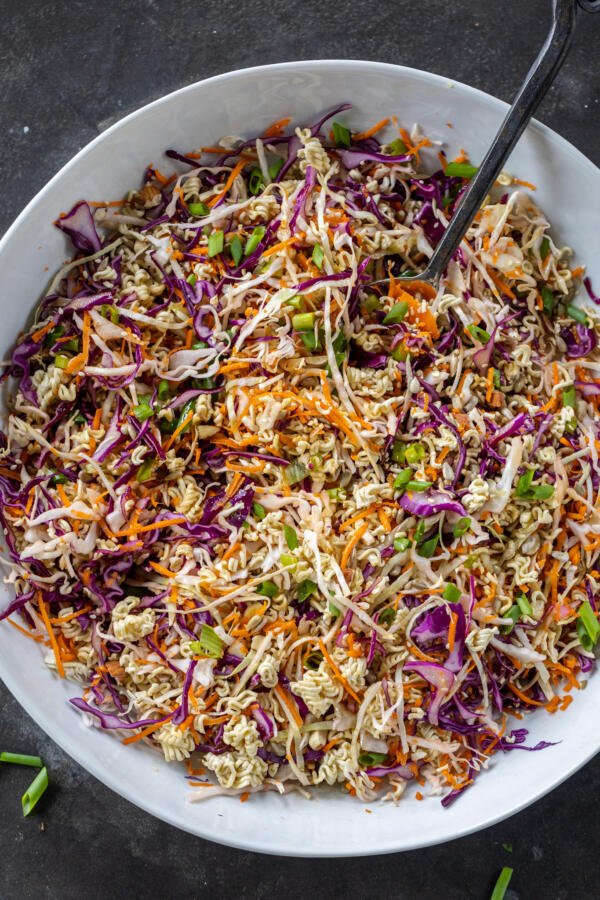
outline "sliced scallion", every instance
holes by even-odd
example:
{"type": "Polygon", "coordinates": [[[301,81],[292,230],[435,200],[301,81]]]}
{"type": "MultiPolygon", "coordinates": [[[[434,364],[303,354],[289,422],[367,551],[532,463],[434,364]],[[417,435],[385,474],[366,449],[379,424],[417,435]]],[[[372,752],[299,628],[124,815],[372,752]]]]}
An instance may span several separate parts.
{"type": "Polygon", "coordinates": [[[458,177],[468,179],[472,178],[478,170],[478,167],[466,162],[451,162],[447,164],[445,171],[445,175],[452,177],[458,177]]]}
{"type": "Polygon", "coordinates": [[[232,240],[229,246],[230,252],[234,263],[237,267],[242,259],[243,253],[243,245],[241,240],[239,236],[235,235],[232,240]]]}
{"type": "Polygon", "coordinates": [[[259,502],[253,501],[252,508],[254,516],[258,521],[263,520],[266,516],[266,510],[259,502]]]}
{"type": "Polygon", "coordinates": [[[468,517],[461,517],[454,526],[453,530],[453,534],[454,538],[459,538],[463,536],[470,529],[471,523],[471,519],[468,517]]]}
{"type": "Polygon", "coordinates": [[[292,316],[292,328],[297,331],[309,331],[314,328],[315,318],[315,312],[307,312],[305,313],[298,313],[292,316]]]}
{"type": "Polygon", "coordinates": [[[337,147],[349,148],[351,144],[351,135],[350,130],[339,122],[334,121],[332,127],[334,140],[337,147]]]}
{"type": "Polygon", "coordinates": [[[28,816],[32,811],[48,787],[48,773],[46,767],[42,767],[36,777],[26,790],[22,797],[22,808],[24,816],[28,816]]]}
{"type": "Polygon", "coordinates": [[[244,254],[247,258],[256,250],[263,238],[266,230],[264,226],[260,225],[255,227],[246,242],[244,250],[244,254]]]}
{"type": "Polygon", "coordinates": [[[221,253],[222,253],[224,245],[224,235],[222,231],[218,230],[210,234],[208,238],[208,256],[213,257],[221,253]]]}
{"type": "Polygon", "coordinates": [[[401,323],[408,311],[409,307],[407,301],[400,301],[393,305],[386,315],[383,320],[383,325],[401,323]]]}
{"type": "Polygon", "coordinates": [[[223,655],[224,649],[223,642],[212,626],[203,623],[199,640],[190,643],[190,648],[193,653],[200,654],[210,658],[219,658],[223,655]]]}
{"type": "Polygon", "coordinates": [[[447,583],[443,595],[444,599],[454,603],[459,601],[461,596],[461,592],[455,584],[447,583]]]}
{"type": "Polygon", "coordinates": [[[303,602],[314,593],[317,588],[317,584],[309,579],[305,579],[298,584],[297,593],[297,598],[299,602],[303,602]]]}
{"type": "Polygon", "coordinates": [[[318,243],[314,245],[311,257],[312,261],[316,265],[318,269],[322,269],[325,254],[322,246],[318,243]]]}
{"type": "Polygon", "coordinates": [[[503,867],[497,880],[490,898],[490,900],[504,900],[505,895],[513,873],[513,869],[509,867],[503,867]]]}
{"type": "Polygon", "coordinates": [[[257,593],[268,597],[272,599],[278,594],[279,590],[276,584],[271,580],[265,580],[258,585],[256,589],[257,593]]]}
{"type": "Polygon", "coordinates": [[[600,635],[600,625],[588,599],[581,604],[578,612],[577,629],[578,636],[582,647],[589,652],[593,649],[600,635]]]}
{"type": "Polygon", "coordinates": [[[8,752],[0,752],[0,763],[7,763],[20,765],[39,768],[43,767],[43,762],[39,756],[35,756],[8,752]]]}
{"type": "Polygon", "coordinates": [[[284,535],[288,549],[292,551],[299,546],[299,542],[296,530],[293,527],[286,524],[284,527],[284,535]]]}

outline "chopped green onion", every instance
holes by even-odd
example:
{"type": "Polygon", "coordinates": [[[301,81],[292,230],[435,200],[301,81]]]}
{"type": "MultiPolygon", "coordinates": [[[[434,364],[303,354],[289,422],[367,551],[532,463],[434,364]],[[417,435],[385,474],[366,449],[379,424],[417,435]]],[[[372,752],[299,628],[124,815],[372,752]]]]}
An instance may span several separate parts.
{"type": "Polygon", "coordinates": [[[189,212],[194,216],[199,217],[206,216],[210,213],[210,209],[205,203],[201,202],[192,202],[187,204],[189,212]]]}
{"type": "Polygon", "coordinates": [[[445,175],[451,177],[459,177],[469,179],[473,177],[478,170],[478,167],[472,165],[472,164],[464,162],[451,162],[447,164],[445,171],[445,175]]]}
{"type": "Polygon", "coordinates": [[[542,301],[544,311],[547,316],[551,316],[554,310],[556,301],[553,292],[546,286],[544,286],[541,291],[542,301]]]}
{"type": "Polygon", "coordinates": [[[314,331],[304,331],[300,333],[301,339],[306,349],[310,351],[314,351],[321,348],[321,340],[320,335],[315,335],[314,331]]]}
{"type": "Polygon", "coordinates": [[[390,454],[392,461],[402,464],[405,462],[406,444],[401,441],[395,440],[392,445],[390,454]]]}
{"type": "Polygon", "coordinates": [[[306,313],[301,313],[295,314],[292,318],[292,326],[295,331],[308,331],[314,328],[315,316],[315,312],[308,312],[306,313]]]}
{"type": "Polygon", "coordinates": [[[283,158],[278,157],[274,162],[268,165],[268,172],[271,180],[275,180],[280,171],[283,166],[284,162],[283,158]]]}
{"type": "Polygon", "coordinates": [[[592,651],[600,635],[600,625],[588,599],[581,604],[578,612],[577,631],[581,646],[588,652],[592,651]]]}
{"type": "Polygon", "coordinates": [[[299,545],[298,537],[296,532],[294,528],[286,524],[284,527],[284,534],[288,549],[292,550],[296,549],[299,545]]]}
{"type": "Polygon", "coordinates": [[[256,589],[257,593],[270,598],[274,598],[278,594],[279,590],[276,584],[271,580],[266,580],[259,584],[256,589]]]}
{"type": "Polygon", "coordinates": [[[388,759],[388,753],[366,752],[359,754],[359,765],[364,768],[381,765],[388,759]]]}
{"type": "Polygon", "coordinates": [[[503,626],[501,630],[504,634],[508,634],[512,632],[515,626],[519,620],[521,616],[521,611],[520,607],[515,603],[506,613],[502,614],[502,618],[512,620],[511,624],[503,626]]]}
{"type": "Polygon", "coordinates": [[[394,156],[406,154],[407,152],[407,148],[404,142],[399,138],[397,138],[389,144],[389,154],[394,156]]]}
{"type": "Polygon", "coordinates": [[[467,325],[467,330],[473,339],[483,344],[488,342],[490,339],[490,334],[484,329],[474,324],[467,325]]]}
{"type": "Polygon", "coordinates": [[[399,536],[394,539],[393,544],[394,549],[399,552],[403,552],[411,546],[412,542],[410,539],[405,536],[399,536]]]}
{"type": "Polygon", "coordinates": [[[528,599],[524,593],[520,593],[516,598],[516,602],[522,615],[525,616],[532,616],[533,612],[531,605],[528,599]]]}
{"type": "Polygon", "coordinates": [[[264,226],[260,225],[254,228],[249,238],[247,239],[244,250],[244,255],[248,257],[256,250],[264,236],[266,231],[264,226]]]}
{"type": "Polygon", "coordinates": [[[445,588],[443,595],[444,599],[454,603],[459,601],[462,595],[460,591],[457,586],[451,583],[448,583],[445,588]]]}
{"type": "Polygon", "coordinates": [[[334,121],[332,126],[334,139],[336,146],[341,147],[349,148],[351,144],[351,134],[348,128],[338,122],[334,121]]]}
{"type": "Polygon", "coordinates": [[[330,498],[336,501],[339,497],[339,493],[340,489],[338,488],[329,488],[331,489],[327,489],[327,493],[330,498]]]}
{"type": "Polygon", "coordinates": [[[319,650],[313,650],[307,654],[304,660],[305,667],[312,670],[317,670],[322,662],[323,660],[323,653],[319,650]]]}
{"type": "Polygon", "coordinates": [[[380,305],[380,301],[378,296],[374,294],[371,294],[364,300],[363,305],[364,308],[367,313],[371,313],[378,309],[380,305]]]}
{"type": "Polygon", "coordinates": [[[515,492],[517,497],[526,497],[530,492],[535,470],[530,469],[519,478],[515,492]]]}
{"type": "Polygon", "coordinates": [[[422,539],[424,535],[425,531],[425,520],[420,520],[415,530],[414,537],[414,541],[418,544],[422,539]]]}
{"type": "Polygon", "coordinates": [[[234,263],[237,267],[242,259],[243,253],[243,245],[239,235],[235,235],[232,240],[229,246],[230,252],[234,263]]]}
{"type": "Polygon", "coordinates": [[[426,452],[424,445],[420,443],[414,443],[407,446],[405,454],[406,462],[412,465],[415,465],[419,463],[424,459],[426,452]]]}
{"type": "Polygon", "coordinates": [[[303,602],[308,599],[308,597],[312,595],[317,588],[317,584],[309,579],[305,579],[299,583],[297,591],[297,598],[299,602],[303,602]]]}
{"type": "Polygon", "coordinates": [[[498,389],[501,387],[501,378],[499,370],[494,368],[493,373],[493,383],[495,388],[498,389]]]}
{"type": "Polygon", "coordinates": [[[324,260],[324,251],[322,246],[318,243],[314,245],[312,253],[311,258],[313,262],[317,267],[317,268],[322,269],[323,264],[324,260]]]}
{"type": "Polygon", "coordinates": [[[505,894],[511,879],[513,873],[513,869],[509,867],[503,867],[498,878],[491,895],[490,900],[504,900],[505,894]]]}
{"type": "Polygon", "coordinates": [[[298,461],[292,461],[286,468],[284,472],[284,479],[288,485],[293,485],[303,480],[308,474],[308,469],[304,464],[298,461]]]}
{"type": "Polygon", "coordinates": [[[150,402],[148,397],[142,397],[139,404],[133,408],[133,412],[138,421],[143,422],[150,418],[154,415],[154,409],[150,402]]]}
{"type": "Polygon", "coordinates": [[[223,642],[212,626],[203,623],[199,640],[190,643],[190,648],[193,654],[200,654],[212,658],[219,658],[223,655],[224,649],[223,642]]]}
{"type": "Polygon", "coordinates": [[[77,426],[82,426],[86,424],[86,420],[82,413],[77,413],[74,418],[74,424],[79,425],[77,426]]]}
{"type": "Polygon", "coordinates": [[[554,493],[554,486],[546,484],[532,485],[532,481],[534,476],[534,470],[530,469],[523,475],[518,480],[515,494],[518,498],[532,500],[530,499],[543,500],[549,499],[554,493]]]}
{"type": "Polygon", "coordinates": [[[0,752],[0,763],[8,763],[40,768],[43,767],[43,762],[39,756],[26,755],[22,754],[7,752],[0,752]]]}
{"type": "Polygon", "coordinates": [[[411,468],[406,468],[399,472],[396,476],[394,480],[393,486],[395,490],[405,490],[408,483],[411,479],[413,474],[411,468]]]}
{"type": "Polygon", "coordinates": [[[65,329],[63,325],[59,325],[54,328],[45,336],[44,341],[44,347],[49,348],[53,346],[56,342],[64,333],[65,329]]]}
{"type": "Polygon", "coordinates": [[[159,383],[157,393],[158,398],[161,403],[163,403],[170,398],[170,387],[168,381],[163,379],[159,383]]]}
{"type": "Polygon", "coordinates": [[[265,188],[262,172],[260,168],[256,167],[251,170],[248,182],[248,186],[249,190],[252,195],[257,195],[265,188]]]}
{"type": "Polygon", "coordinates": [[[139,483],[144,483],[152,478],[153,474],[154,459],[152,458],[145,461],[138,467],[136,474],[136,481],[139,483]]]}
{"type": "Polygon", "coordinates": [[[204,349],[208,347],[208,345],[205,341],[199,340],[195,341],[192,345],[192,349],[204,349]]]}
{"type": "Polygon", "coordinates": [[[396,612],[391,606],[383,610],[379,618],[378,623],[384,625],[391,625],[395,620],[396,616],[396,612]]]}
{"type": "Polygon", "coordinates": [[[468,517],[461,517],[454,526],[453,530],[453,534],[454,538],[459,538],[463,536],[470,529],[471,523],[471,519],[468,517]]]}
{"type": "Polygon", "coordinates": [[[73,338],[61,344],[61,349],[65,350],[71,353],[77,354],[80,348],[79,339],[73,338]]]}
{"type": "Polygon", "coordinates": [[[266,516],[266,509],[258,502],[254,501],[252,505],[253,514],[258,521],[263,520],[266,516]]]}
{"type": "Polygon", "coordinates": [[[426,481],[422,481],[410,480],[405,487],[408,492],[423,492],[427,490],[431,486],[431,482],[426,481]]]}
{"type": "MultiPolygon", "coordinates": [[[[195,410],[196,401],[195,397],[185,403],[179,415],[176,428],[180,428],[183,424],[191,411],[195,410]]],[[[180,434],[184,434],[189,427],[190,423],[189,421],[181,430],[180,434]]]]}
{"type": "Polygon", "coordinates": [[[65,369],[70,361],[68,357],[62,354],[59,354],[54,357],[54,365],[61,369],[65,369]]]}
{"type": "Polygon", "coordinates": [[[293,567],[297,564],[298,560],[294,555],[290,554],[281,554],[280,559],[283,566],[289,567],[293,567]]]}
{"type": "MultiPolygon", "coordinates": [[[[50,481],[52,485],[60,484],[64,484],[69,483],[68,477],[61,473],[56,473],[51,477],[50,481]]],[[[0,756],[0,761],[2,761],[1,758],[0,756]]]]}
{"type": "Polygon", "coordinates": [[[576,403],[576,399],[575,388],[573,384],[563,389],[562,396],[563,407],[568,407],[575,408],[576,403]]]}
{"type": "Polygon", "coordinates": [[[176,427],[176,421],[173,419],[170,420],[165,418],[161,418],[159,422],[159,429],[162,434],[171,434],[175,431],[176,427]]]}
{"type": "Polygon", "coordinates": [[[341,613],[338,607],[334,605],[331,601],[328,606],[329,611],[331,615],[335,618],[340,617],[341,613]]]}
{"type": "Polygon", "coordinates": [[[22,797],[22,808],[24,816],[28,816],[32,811],[48,787],[48,773],[46,767],[42,767],[36,777],[26,790],[22,797]]]}
{"type": "Polygon", "coordinates": [[[439,535],[435,535],[435,536],[424,542],[419,548],[417,552],[421,557],[428,558],[432,557],[436,549],[439,542],[439,535]]]}
{"type": "Polygon", "coordinates": [[[386,315],[383,320],[383,325],[400,323],[405,317],[409,309],[407,301],[400,301],[392,306],[386,315]]]}
{"type": "Polygon", "coordinates": [[[541,485],[534,486],[532,490],[532,499],[541,500],[546,500],[553,496],[554,492],[554,486],[547,484],[539,484],[541,485]]]}
{"type": "Polygon", "coordinates": [[[540,257],[543,263],[548,255],[550,251],[550,243],[548,238],[544,237],[541,242],[540,247],[540,257]]]}
{"type": "Polygon", "coordinates": [[[566,308],[567,314],[573,319],[579,323],[585,325],[589,325],[589,320],[584,310],[578,307],[573,304],[568,304],[566,308]]]}
{"type": "Polygon", "coordinates": [[[221,253],[222,253],[224,245],[224,235],[222,231],[218,230],[210,234],[208,238],[208,256],[213,257],[221,253]]]}

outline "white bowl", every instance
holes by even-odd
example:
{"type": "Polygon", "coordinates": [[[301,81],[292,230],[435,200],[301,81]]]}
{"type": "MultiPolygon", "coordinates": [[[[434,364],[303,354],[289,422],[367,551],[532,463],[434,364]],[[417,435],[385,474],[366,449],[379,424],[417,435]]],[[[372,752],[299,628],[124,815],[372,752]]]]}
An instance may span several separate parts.
{"type": "MultiPolygon", "coordinates": [[[[593,676],[586,691],[577,692],[568,711],[551,716],[542,710],[521,723],[530,729],[529,744],[542,740],[561,742],[539,753],[513,752],[498,757],[453,806],[444,810],[438,797],[416,802],[409,797],[398,806],[372,803],[368,815],[364,805],[341,793],[315,791],[312,802],[298,796],[256,795],[242,805],[237,798],[218,797],[191,806],[183,767],[167,764],[151,749],[138,745],[126,747],[115,737],[84,725],[80,715],[65,701],[78,693],[77,687],[55,677],[43,666],[38,646],[3,623],[0,627],[0,676],[22,706],[60,746],[107,786],[157,817],[200,836],[226,844],[262,852],[301,856],[350,856],[406,850],[440,842],[481,829],[520,810],[560,783],[600,749],[600,679],[593,676]]],[[[164,148],[188,149],[213,142],[225,133],[247,136],[261,132],[272,121],[291,114],[295,123],[311,123],[322,112],[346,100],[355,106],[343,119],[361,129],[394,112],[407,127],[417,121],[431,139],[444,142],[451,153],[465,146],[475,162],[481,159],[506,109],[506,104],[474,89],[425,72],[378,63],[354,61],[321,61],[273,65],[230,73],[184,88],[139,110],[110,128],[75,156],[27,206],[0,243],[0,305],[3,323],[1,351],[5,355],[54,271],[70,252],[64,238],[51,221],[80,198],[100,200],[116,198],[138,183],[144,167],[151,162],[160,165],[164,148]]],[[[576,149],[541,124],[533,123],[522,138],[507,169],[538,186],[536,198],[546,212],[560,240],[575,248],[595,282],[600,285],[600,256],[597,252],[597,219],[600,206],[600,171],[576,149]]]]}

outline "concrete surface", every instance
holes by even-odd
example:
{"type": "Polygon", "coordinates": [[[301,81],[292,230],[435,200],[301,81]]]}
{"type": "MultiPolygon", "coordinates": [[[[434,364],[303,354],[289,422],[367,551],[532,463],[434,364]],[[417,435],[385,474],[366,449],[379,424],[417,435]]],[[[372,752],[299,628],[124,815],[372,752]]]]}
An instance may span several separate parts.
{"type": "MultiPolygon", "coordinates": [[[[0,132],[4,140],[0,160],[0,231],[4,230],[24,205],[73,154],[111,122],[144,103],[189,82],[233,68],[278,61],[324,57],[368,58],[420,67],[465,81],[509,101],[542,41],[549,16],[550,0],[418,0],[266,2],[155,2],[151,0],[46,2],[3,0],[0,5],[0,132]]],[[[458,900],[488,897],[501,865],[516,869],[506,900],[576,900],[600,896],[599,828],[600,760],[595,761],[546,798],[506,822],[476,835],[426,851],[377,858],[309,861],[266,857],[226,849],[181,833],[143,813],[102,786],[54,745],[0,686],[0,748],[41,754],[49,767],[52,785],[35,815],[23,820],[19,800],[31,774],[20,767],[2,767],[0,774],[0,896],[6,900],[42,898],[101,900],[107,897],[270,898],[287,894],[290,898],[393,897],[403,900],[458,900]]],[[[538,116],[600,164],[600,71],[598,65],[600,17],[582,16],[569,59],[538,116]]]]}

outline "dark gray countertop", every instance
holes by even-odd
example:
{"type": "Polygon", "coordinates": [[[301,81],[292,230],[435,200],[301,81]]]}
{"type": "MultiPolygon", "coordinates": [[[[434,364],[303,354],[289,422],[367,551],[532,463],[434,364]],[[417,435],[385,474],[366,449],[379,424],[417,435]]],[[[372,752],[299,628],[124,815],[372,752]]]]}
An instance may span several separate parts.
{"type": "MultiPolygon", "coordinates": [[[[356,0],[255,3],[141,0],[52,2],[4,0],[0,28],[0,77],[3,88],[0,123],[2,133],[0,231],[5,229],[24,205],[71,156],[110,123],[144,103],[185,84],[233,68],[294,59],[327,58],[368,58],[428,69],[471,84],[509,100],[543,39],[551,0],[454,0],[381,0],[377,5],[356,0]]],[[[2,825],[0,897],[19,898],[204,897],[270,898],[285,892],[292,897],[392,896],[407,900],[486,898],[501,865],[516,869],[508,898],[567,900],[600,896],[599,812],[593,799],[600,795],[600,760],[596,759],[554,792],[515,817],[482,833],[431,849],[392,856],[351,860],[311,861],[267,857],[227,849],[176,831],[122,800],[90,776],[52,743],[0,685],[0,748],[42,754],[50,769],[52,785],[35,815],[23,820],[19,800],[30,775],[19,767],[3,767],[0,776],[0,821],[2,825]]],[[[600,164],[600,70],[598,64],[600,19],[582,15],[569,59],[538,116],[600,164]]],[[[398,815],[410,815],[410,809],[399,808],[398,815]]]]}

